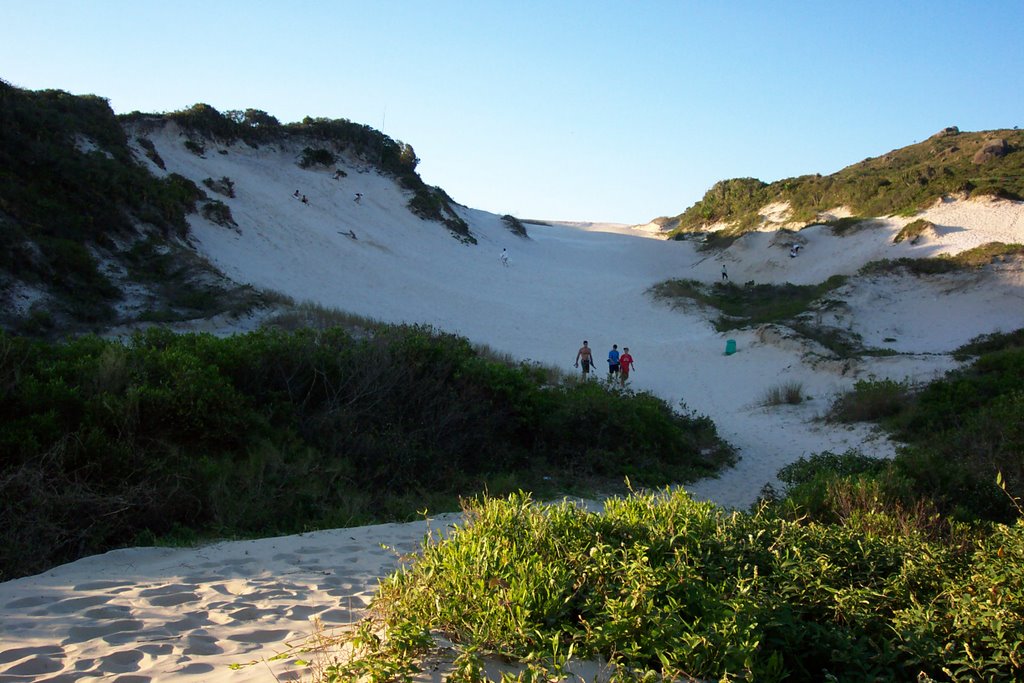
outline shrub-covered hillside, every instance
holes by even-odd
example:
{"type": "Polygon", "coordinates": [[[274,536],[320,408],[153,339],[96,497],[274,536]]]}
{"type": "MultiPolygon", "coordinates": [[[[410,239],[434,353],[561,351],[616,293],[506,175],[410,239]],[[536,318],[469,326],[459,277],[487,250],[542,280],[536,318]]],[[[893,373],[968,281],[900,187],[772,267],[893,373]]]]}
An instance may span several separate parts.
{"type": "MultiPolygon", "coordinates": [[[[237,313],[259,303],[259,297],[248,288],[237,287],[200,259],[184,240],[188,233],[187,215],[200,209],[211,220],[232,223],[228,208],[208,193],[230,195],[231,189],[215,182],[203,187],[176,173],[158,179],[134,156],[126,131],[129,124],[159,125],[173,120],[193,137],[188,143],[201,152],[205,140],[243,140],[252,145],[285,138],[306,145],[303,160],[310,165],[333,163],[338,153],[357,155],[414,192],[409,209],[426,218],[442,222],[462,240],[473,242],[467,225],[452,212],[452,201],[439,189],[426,186],[415,171],[418,160],[411,146],[396,141],[368,127],[344,120],[308,119],[286,126],[259,109],[222,114],[205,104],[162,116],[137,114],[116,117],[105,99],[95,96],[74,96],[60,90],[28,91],[0,82],[0,328],[31,335],[56,337],[68,331],[99,330],[115,324],[142,321],[166,321],[207,317],[226,311],[237,313]]],[[[138,143],[158,167],[162,164],[151,142],[140,136],[138,143]]]]}
{"type": "Polygon", "coordinates": [[[695,204],[669,222],[676,234],[698,230],[715,223],[731,223],[730,232],[741,233],[755,226],[760,220],[758,212],[767,205],[777,202],[789,203],[791,221],[812,222],[820,212],[847,206],[855,216],[870,217],[912,213],[941,196],[955,194],[974,196],[986,194],[1015,199],[1024,198],[1024,131],[1006,130],[963,132],[950,127],[924,141],[852,165],[830,175],[808,175],[767,183],[750,177],[719,181],[695,204]]]}
{"type": "Polygon", "coordinates": [[[624,476],[644,485],[686,482],[715,472],[735,459],[709,419],[679,414],[651,394],[609,389],[597,382],[563,381],[533,364],[512,365],[480,354],[465,339],[420,328],[383,328],[357,339],[337,328],[325,331],[257,332],[223,339],[207,335],[175,335],[157,328],[123,343],[88,336],[60,345],[0,335],[0,581],[115,547],[150,542],[159,537],[264,536],[407,517],[422,509],[455,509],[458,495],[515,490],[568,491],[583,484],[607,490],[621,487],[624,476]]]}
{"type": "Polygon", "coordinates": [[[125,121],[145,121],[149,125],[160,120],[171,120],[198,138],[191,141],[194,151],[201,152],[204,140],[228,143],[240,140],[254,146],[291,139],[305,145],[300,162],[305,167],[334,165],[342,154],[357,158],[376,167],[382,172],[395,178],[403,188],[413,191],[408,208],[421,217],[442,223],[461,239],[469,243],[475,243],[468,226],[453,210],[454,201],[440,188],[428,186],[415,170],[420,160],[411,145],[394,139],[368,126],[343,119],[305,117],[301,122],[282,124],[274,117],[261,110],[250,109],[220,112],[209,105],[200,103],[186,109],[157,117],[134,112],[121,118],[125,121]]]}

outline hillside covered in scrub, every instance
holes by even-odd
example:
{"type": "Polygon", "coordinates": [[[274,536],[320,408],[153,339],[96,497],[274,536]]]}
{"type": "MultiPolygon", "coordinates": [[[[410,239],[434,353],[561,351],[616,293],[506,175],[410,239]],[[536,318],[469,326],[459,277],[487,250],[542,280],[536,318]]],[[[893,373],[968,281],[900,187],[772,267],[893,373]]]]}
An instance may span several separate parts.
{"type": "Polygon", "coordinates": [[[442,190],[426,186],[415,171],[418,161],[412,147],[352,121],[308,118],[299,123],[283,124],[264,112],[252,109],[222,113],[205,104],[162,115],[129,114],[116,117],[103,97],[77,96],[59,90],[25,91],[0,80],[0,297],[0,326],[26,334],[58,336],[69,330],[101,330],[112,326],[142,322],[170,322],[245,312],[266,304],[261,294],[227,279],[189,246],[189,216],[201,215],[226,227],[237,225],[225,200],[235,194],[229,177],[191,179],[168,171],[148,135],[170,126],[181,136],[179,143],[196,155],[228,153],[224,146],[236,143],[252,149],[283,143],[295,152],[292,162],[303,168],[329,169],[340,177],[351,162],[372,169],[408,191],[408,211],[448,227],[459,239],[474,241],[465,223],[451,212],[451,201],[442,190]]]}
{"type": "Polygon", "coordinates": [[[896,215],[911,215],[946,196],[975,197],[991,196],[1017,200],[1024,199],[1024,132],[1017,129],[969,132],[951,126],[921,142],[852,165],[830,175],[815,174],[788,178],[768,183],[752,178],[737,178],[718,182],[696,203],[677,216],[658,220],[663,229],[676,236],[717,226],[729,234],[742,233],[765,223],[784,223],[791,227],[836,219],[829,212],[838,208],[846,210],[850,220],[896,215]],[[765,207],[775,207],[776,217],[765,211],[765,207]]]}

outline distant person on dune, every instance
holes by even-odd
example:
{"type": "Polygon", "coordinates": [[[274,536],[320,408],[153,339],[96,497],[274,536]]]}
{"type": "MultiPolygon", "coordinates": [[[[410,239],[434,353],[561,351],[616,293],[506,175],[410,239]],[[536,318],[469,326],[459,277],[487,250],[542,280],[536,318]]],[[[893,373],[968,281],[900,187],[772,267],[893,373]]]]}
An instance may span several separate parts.
{"type": "Polygon", "coordinates": [[[623,353],[619,356],[620,376],[620,382],[623,386],[628,379],[631,371],[633,369],[634,363],[632,356],[630,355],[628,347],[623,347],[623,353]]]}
{"type": "Polygon", "coordinates": [[[506,248],[503,249],[500,256],[500,260],[503,266],[508,267],[509,263],[509,258],[508,253],[506,248]]]}
{"type": "Polygon", "coordinates": [[[584,340],[581,348],[579,349],[574,367],[580,367],[582,363],[582,376],[585,381],[587,379],[592,365],[592,350],[588,345],[588,341],[584,340]]]}
{"type": "Polygon", "coordinates": [[[609,379],[610,379],[619,372],[620,366],[620,353],[615,343],[609,352],[607,360],[608,362],[608,367],[609,379]]]}
{"type": "Polygon", "coordinates": [[[730,279],[729,278],[725,264],[722,265],[721,274],[721,280],[723,281],[727,281],[730,279]]]}

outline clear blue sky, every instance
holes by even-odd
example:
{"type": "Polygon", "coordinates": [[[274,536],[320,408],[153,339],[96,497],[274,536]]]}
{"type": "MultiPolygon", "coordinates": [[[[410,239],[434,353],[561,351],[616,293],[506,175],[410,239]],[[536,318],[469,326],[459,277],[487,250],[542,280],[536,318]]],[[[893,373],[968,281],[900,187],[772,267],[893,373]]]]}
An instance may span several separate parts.
{"type": "Polygon", "coordinates": [[[1024,0],[942,1],[573,2],[512,0],[302,1],[0,0],[0,78],[25,89],[55,88],[106,97],[117,113],[174,111],[202,101],[220,110],[258,108],[290,123],[308,115],[349,119],[372,126],[416,148],[422,176],[468,206],[529,218],[639,222],[684,211],[718,179],[751,176],[767,181],[809,173],[831,173],[849,164],[923,139],[946,126],[978,130],[1024,126],[1024,0]]]}

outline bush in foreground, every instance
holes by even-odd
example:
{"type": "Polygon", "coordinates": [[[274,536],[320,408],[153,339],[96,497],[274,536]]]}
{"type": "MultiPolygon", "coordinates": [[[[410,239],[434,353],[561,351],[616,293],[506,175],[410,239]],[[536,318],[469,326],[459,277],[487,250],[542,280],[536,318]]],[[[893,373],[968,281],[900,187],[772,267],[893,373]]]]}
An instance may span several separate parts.
{"type": "Polygon", "coordinates": [[[428,541],[421,559],[387,579],[375,604],[387,633],[418,636],[373,644],[356,660],[330,668],[328,680],[344,680],[369,661],[397,671],[428,651],[434,635],[454,643],[455,669],[471,680],[488,655],[525,663],[531,680],[547,680],[572,657],[610,662],[619,680],[822,680],[1012,680],[1024,675],[1024,643],[1024,525],[999,526],[962,548],[865,517],[852,517],[838,525],[787,519],[766,508],[752,514],[730,513],[677,492],[609,500],[603,514],[590,513],[569,504],[542,507],[523,495],[472,502],[466,509],[466,523],[441,541],[428,541]]]}

